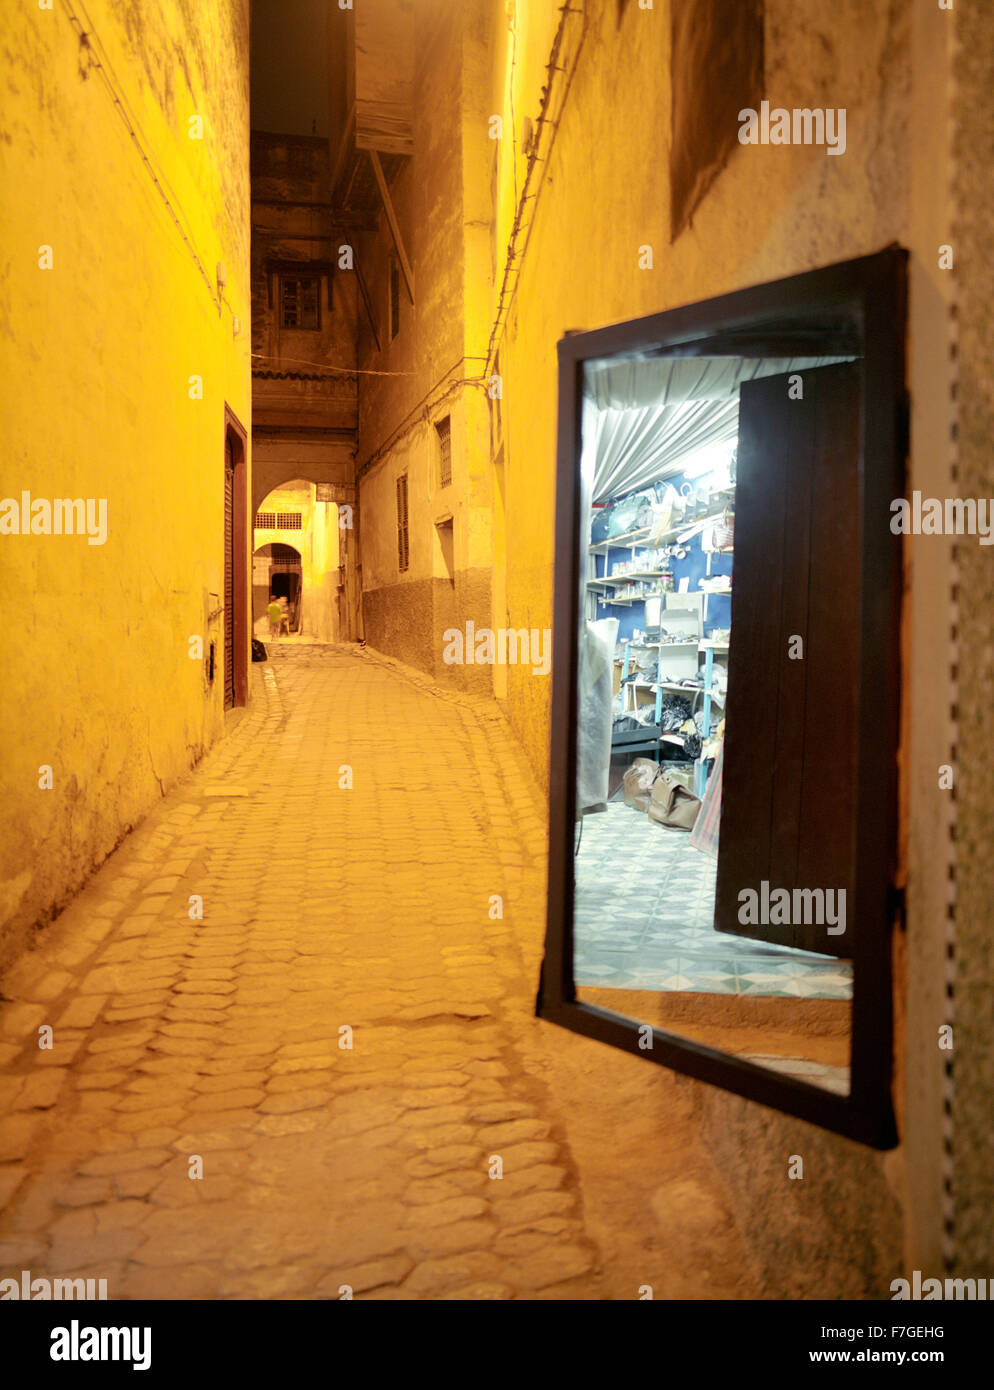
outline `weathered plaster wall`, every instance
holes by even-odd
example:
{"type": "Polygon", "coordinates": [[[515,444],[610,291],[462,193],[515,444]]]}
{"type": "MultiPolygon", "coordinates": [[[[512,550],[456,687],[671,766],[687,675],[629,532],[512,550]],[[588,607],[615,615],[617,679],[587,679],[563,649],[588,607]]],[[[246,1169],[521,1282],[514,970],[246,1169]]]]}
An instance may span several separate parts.
{"type": "MultiPolygon", "coordinates": [[[[491,690],[493,672],[488,666],[447,664],[442,660],[443,634],[449,626],[489,625],[491,613],[490,479],[485,440],[487,414],[480,386],[459,384],[481,373],[482,363],[470,357],[485,352],[484,316],[467,297],[472,282],[478,301],[486,296],[487,280],[470,270],[470,242],[481,233],[467,200],[465,123],[466,103],[477,99],[482,85],[468,83],[464,69],[464,28],[471,9],[432,0],[419,8],[415,34],[414,152],[396,172],[390,190],[414,275],[414,304],[401,287],[399,332],[391,341],[388,282],[392,240],[382,212],[376,234],[359,241],[383,351],[377,352],[368,324],[360,317],[359,351],[362,368],[394,375],[361,377],[358,457],[362,544],[364,636],[371,644],[460,688],[491,690]],[[410,568],[401,574],[397,564],[396,477],[408,471],[410,568]],[[452,483],[440,487],[434,423],[447,414],[451,421],[452,483]],[[442,559],[436,523],[452,520],[455,573],[450,578],[442,559]]],[[[474,122],[472,138],[479,139],[479,122],[474,122]]]]}
{"type": "Polygon", "coordinates": [[[269,493],[286,482],[299,478],[318,483],[329,483],[334,487],[337,501],[354,502],[354,445],[305,437],[295,437],[293,430],[279,431],[258,430],[253,432],[253,513],[258,510],[269,493]]]}
{"type": "MultiPolygon", "coordinates": [[[[946,211],[940,128],[944,119],[946,14],[924,0],[901,0],[870,7],[850,0],[827,7],[816,0],[766,0],[764,93],[775,105],[847,109],[847,153],[830,158],[821,147],[736,147],[684,233],[671,245],[667,180],[670,116],[668,9],[588,5],[568,33],[562,62],[571,78],[502,339],[506,560],[494,588],[505,587],[512,626],[550,625],[557,387],[555,345],[564,332],[620,321],[902,243],[912,250],[911,388],[914,400],[910,485],[948,492],[948,457],[942,446],[949,411],[944,375],[946,289],[935,267],[946,211]],[[639,247],[653,248],[654,269],[639,269],[639,247]]],[[[904,773],[910,933],[896,948],[898,1036],[912,1039],[914,1070],[898,1051],[897,1088],[904,1147],[885,1157],[689,1082],[697,1110],[772,1291],[884,1296],[905,1261],[939,1258],[942,1226],[940,1157],[942,1066],[933,1028],[944,1003],[934,984],[942,950],[946,862],[935,849],[935,770],[948,729],[948,672],[934,654],[945,649],[945,559],[941,545],[908,557],[919,581],[908,597],[904,773]],[[803,1193],[786,1179],[787,1158],[798,1151],[812,1159],[803,1193]]],[[[516,7],[522,22],[515,43],[508,37],[504,3],[491,5],[494,110],[504,114],[505,138],[500,154],[496,254],[499,284],[514,202],[508,190],[523,179],[522,123],[537,115],[542,70],[556,17],[551,3],[516,7]],[[536,56],[526,36],[543,31],[547,48],[536,56]],[[508,146],[512,90],[518,146],[508,146]]],[[[507,688],[507,709],[537,771],[547,770],[549,684],[511,668],[507,688]]],[[[973,1065],[990,1081],[988,1061],[974,1037],[973,1065]]],[[[990,962],[978,947],[977,990],[990,962]]],[[[988,299],[977,290],[977,322],[988,299]]],[[[978,251],[985,208],[976,217],[978,251]]]]}
{"type": "Polygon", "coordinates": [[[346,240],[344,233],[336,236],[329,209],[329,157],[327,140],[252,131],[252,318],[254,413],[257,425],[299,425],[354,432],[356,425],[356,379],[348,372],[355,364],[356,298],[355,275],[338,270],[338,245],[346,240]],[[322,276],[319,329],[282,328],[279,299],[278,266],[299,265],[301,274],[316,273],[322,276]]]}
{"type": "Polygon", "coordinates": [[[203,665],[187,656],[191,633],[222,640],[220,622],[207,619],[223,590],[224,403],[250,427],[249,324],[248,9],[242,0],[195,8],[176,0],[155,6],[92,0],[88,9],[107,70],[133,117],[150,160],[168,185],[187,243],[161,198],[98,72],[82,73],[80,47],[63,7],[14,6],[5,15],[6,79],[0,145],[0,183],[10,192],[0,210],[0,297],[4,496],[106,498],[109,536],[102,547],[78,537],[0,536],[0,599],[6,640],[0,844],[0,952],[15,950],[33,924],[57,910],[151,803],[200,756],[223,728],[221,681],[207,686],[203,665]],[[215,297],[215,265],[228,267],[224,302],[215,297]],[[39,790],[39,766],[53,767],[53,789],[39,790]],[[189,117],[203,116],[203,139],[189,139],[189,117]],[[41,245],[52,247],[52,270],[38,269],[41,245]],[[203,378],[203,399],[188,395],[192,375],[203,378]]]}
{"type": "MultiPolygon", "coordinates": [[[[958,546],[960,623],[957,755],[957,979],[955,1009],[955,1093],[952,1134],[956,1272],[963,1277],[980,1276],[994,1268],[994,1169],[991,1162],[991,1121],[994,1114],[994,1041],[992,1037],[992,982],[994,978],[994,877],[992,873],[994,759],[987,719],[994,702],[994,587],[989,550],[966,536],[958,546]]],[[[961,0],[956,9],[958,49],[956,61],[956,225],[953,240],[957,256],[958,326],[959,492],[966,497],[990,498],[994,493],[991,440],[994,435],[994,383],[991,372],[994,337],[994,267],[991,256],[991,229],[994,225],[994,114],[991,99],[991,74],[994,69],[994,12],[984,0],[961,0]]]]}

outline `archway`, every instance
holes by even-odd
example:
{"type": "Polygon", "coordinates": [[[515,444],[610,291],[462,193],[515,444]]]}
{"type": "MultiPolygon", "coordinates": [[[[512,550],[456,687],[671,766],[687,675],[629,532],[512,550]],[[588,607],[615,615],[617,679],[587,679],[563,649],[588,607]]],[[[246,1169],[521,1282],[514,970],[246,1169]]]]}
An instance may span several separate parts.
{"type": "Polygon", "coordinates": [[[255,635],[263,639],[269,635],[268,605],[272,599],[285,600],[290,634],[301,631],[303,566],[301,554],[295,547],[281,543],[268,543],[256,548],[253,554],[253,623],[255,635]]]}
{"type": "Polygon", "coordinates": [[[274,487],[262,500],[254,517],[253,614],[256,635],[265,639],[270,630],[266,610],[271,598],[286,599],[291,635],[307,640],[332,643],[340,640],[342,628],[340,598],[343,586],[343,566],[338,504],[325,495],[323,487],[301,477],[274,487]]]}

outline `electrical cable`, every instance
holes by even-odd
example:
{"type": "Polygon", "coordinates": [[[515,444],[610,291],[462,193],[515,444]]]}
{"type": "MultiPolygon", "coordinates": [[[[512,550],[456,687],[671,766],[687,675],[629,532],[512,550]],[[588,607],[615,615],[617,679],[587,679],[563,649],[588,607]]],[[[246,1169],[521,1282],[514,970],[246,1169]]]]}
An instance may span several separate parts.
{"type": "Polygon", "coordinates": [[[81,51],[87,55],[87,68],[82,70],[84,78],[91,69],[97,72],[104,84],[154,184],[220,312],[222,298],[199,256],[192,240],[181,220],[179,200],[170,190],[165,176],[156,169],[139,133],[140,126],[127,107],[120,85],[81,0],[75,0],[79,15],[70,0],[61,0],[69,20],[78,37],[81,51]]]}
{"type": "Polygon", "coordinates": [[[313,362],[303,359],[297,359],[281,355],[275,356],[258,353],[251,353],[252,360],[279,362],[283,363],[292,362],[297,364],[319,368],[321,373],[326,373],[335,375],[356,376],[406,377],[418,375],[414,372],[395,372],[356,368],[336,367],[326,363],[313,362]]]}

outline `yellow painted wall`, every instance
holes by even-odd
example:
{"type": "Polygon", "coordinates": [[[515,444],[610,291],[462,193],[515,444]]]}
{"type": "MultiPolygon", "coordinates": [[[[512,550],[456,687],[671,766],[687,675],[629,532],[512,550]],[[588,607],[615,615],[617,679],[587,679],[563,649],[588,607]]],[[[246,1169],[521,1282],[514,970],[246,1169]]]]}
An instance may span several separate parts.
{"type": "Polygon", "coordinates": [[[414,303],[401,287],[398,333],[391,341],[388,278],[393,243],[386,217],[379,208],[377,232],[356,238],[383,349],[377,352],[364,312],[359,316],[358,361],[365,375],[360,377],[357,467],[361,533],[364,633],[370,644],[453,685],[489,692],[493,686],[490,667],[447,664],[443,661],[444,631],[471,621],[485,627],[491,619],[491,566],[490,487],[486,406],[480,384],[466,384],[481,376],[489,282],[485,257],[490,207],[470,178],[485,131],[477,111],[487,87],[486,62],[477,55],[475,70],[467,66],[470,29],[482,26],[483,13],[476,4],[454,6],[450,0],[419,0],[414,34],[413,153],[394,173],[390,193],[413,272],[414,303]],[[399,571],[396,514],[396,479],[403,470],[408,474],[410,566],[399,571]],[[451,484],[440,486],[435,422],[447,414],[451,423],[451,484]],[[438,524],[452,520],[454,580],[447,573],[438,524]]]}
{"type": "MultiPolygon", "coordinates": [[[[508,604],[514,626],[551,624],[552,550],[557,393],[556,342],[567,330],[595,328],[879,249],[907,232],[910,154],[907,132],[909,77],[909,2],[895,6],[825,5],[818,0],[767,0],[765,91],[777,105],[848,107],[848,150],[841,158],[814,147],[739,147],[695,213],[692,228],[669,243],[669,4],[659,0],[651,11],[629,3],[619,24],[618,6],[589,4],[567,23],[564,64],[576,66],[537,203],[507,332],[505,400],[508,501],[508,604]],[[653,246],[654,270],[639,269],[639,246],[653,246]]],[[[553,0],[516,5],[521,29],[513,46],[502,0],[492,8],[496,58],[491,101],[504,116],[498,212],[498,268],[502,268],[514,203],[515,162],[508,138],[513,94],[517,184],[523,183],[525,159],[520,143],[523,121],[536,116],[558,9],[553,0]]],[[[545,777],[547,715],[551,684],[515,670],[509,671],[509,713],[541,776],[545,777]]]]}
{"type": "Polygon", "coordinates": [[[191,634],[222,641],[221,622],[207,618],[223,593],[223,491],[225,403],[250,431],[248,0],[223,0],[193,8],[177,0],[150,5],[88,0],[95,70],[70,21],[71,0],[57,0],[50,11],[30,2],[5,9],[6,78],[0,130],[0,359],[3,496],[105,498],[109,533],[102,547],[78,537],[0,535],[0,609],[6,646],[0,840],[0,950],[9,950],[34,922],[58,908],[126,831],[223,731],[221,680],[208,687],[202,663],[187,657],[191,634]],[[104,77],[129,109],[141,150],[122,121],[104,77]],[[224,302],[216,299],[215,266],[228,267],[224,302]],[[53,767],[53,789],[39,790],[39,768],[53,767]],[[52,269],[38,269],[41,245],[52,247],[52,269]],[[202,377],[203,399],[190,399],[189,377],[202,377]],[[202,139],[190,139],[190,116],[203,117],[202,139]]]}
{"type": "MultiPolygon", "coordinates": [[[[669,242],[670,4],[661,0],[650,9],[627,5],[586,3],[569,19],[559,84],[570,84],[536,201],[502,341],[506,499],[506,559],[498,547],[494,591],[505,590],[510,623],[515,627],[551,625],[557,400],[556,341],[568,330],[597,328],[879,250],[895,240],[911,249],[911,482],[935,496],[950,493],[947,286],[936,266],[937,243],[948,239],[947,170],[941,133],[948,83],[949,15],[928,0],[901,0],[887,6],[805,0],[766,0],[764,94],[774,105],[847,109],[847,151],[837,158],[816,147],[737,147],[676,243],[669,242]],[[639,247],[653,247],[654,269],[639,269],[639,247]]],[[[948,550],[942,544],[914,553],[904,688],[911,743],[902,753],[907,782],[906,822],[912,850],[908,913],[914,929],[897,950],[896,1005],[912,1054],[898,1052],[897,1093],[903,1144],[887,1158],[689,1081],[717,1162],[726,1174],[743,1224],[766,1268],[771,1296],[885,1296],[903,1249],[906,1266],[935,1269],[942,1256],[941,1115],[942,1059],[933,1042],[944,1005],[941,995],[946,857],[935,850],[945,811],[934,802],[936,748],[948,746],[944,711],[955,697],[935,658],[948,633],[948,550]],[[801,1195],[782,1181],[782,1155],[800,1151],[813,1155],[823,1177],[801,1195]]],[[[512,5],[490,0],[491,106],[505,117],[495,200],[493,313],[525,163],[521,137],[525,116],[536,117],[558,10],[554,0],[512,5]],[[513,43],[507,9],[519,25],[513,43]]],[[[509,667],[506,708],[540,778],[547,778],[550,683],[509,667]]]]}

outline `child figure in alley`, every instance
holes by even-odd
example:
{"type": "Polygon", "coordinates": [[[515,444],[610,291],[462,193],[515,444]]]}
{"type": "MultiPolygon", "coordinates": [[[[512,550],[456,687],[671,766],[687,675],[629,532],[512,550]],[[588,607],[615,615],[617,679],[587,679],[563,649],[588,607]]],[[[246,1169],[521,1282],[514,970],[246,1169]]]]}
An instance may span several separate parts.
{"type": "Polygon", "coordinates": [[[281,622],[283,614],[281,606],[275,596],[276,595],[272,595],[267,609],[270,628],[270,636],[273,641],[277,640],[280,632],[281,622]]]}

